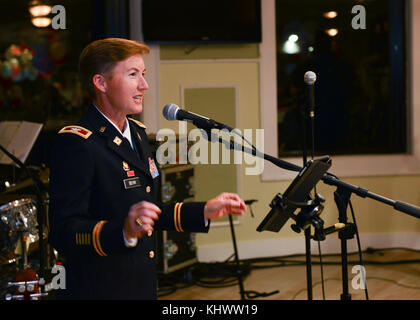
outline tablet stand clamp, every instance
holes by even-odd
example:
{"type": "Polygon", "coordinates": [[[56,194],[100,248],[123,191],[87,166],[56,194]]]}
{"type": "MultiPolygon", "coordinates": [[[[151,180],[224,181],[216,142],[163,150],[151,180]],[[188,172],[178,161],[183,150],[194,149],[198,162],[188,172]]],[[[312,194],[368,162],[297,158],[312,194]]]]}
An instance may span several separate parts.
{"type": "Polygon", "coordinates": [[[325,222],[320,218],[320,216],[324,208],[322,203],[326,201],[318,192],[315,196],[315,199],[308,200],[307,202],[296,202],[288,200],[279,192],[274,198],[270,204],[270,208],[277,210],[285,210],[287,206],[302,209],[298,214],[291,217],[296,223],[291,225],[291,228],[294,232],[299,233],[303,230],[305,230],[311,225],[313,225],[315,232],[313,239],[321,241],[325,239],[326,234],[323,227],[325,222]]]}

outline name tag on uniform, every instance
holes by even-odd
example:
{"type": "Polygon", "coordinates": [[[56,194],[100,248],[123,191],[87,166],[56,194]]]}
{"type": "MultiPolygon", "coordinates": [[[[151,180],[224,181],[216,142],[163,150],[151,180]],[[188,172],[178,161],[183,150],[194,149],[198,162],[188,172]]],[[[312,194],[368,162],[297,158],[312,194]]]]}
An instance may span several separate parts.
{"type": "Polygon", "coordinates": [[[133,188],[138,187],[142,184],[140,184],[140,179],[137,177],[132,178],[123,180],[125,188],[125,189],[129,189],[133,188]]]}

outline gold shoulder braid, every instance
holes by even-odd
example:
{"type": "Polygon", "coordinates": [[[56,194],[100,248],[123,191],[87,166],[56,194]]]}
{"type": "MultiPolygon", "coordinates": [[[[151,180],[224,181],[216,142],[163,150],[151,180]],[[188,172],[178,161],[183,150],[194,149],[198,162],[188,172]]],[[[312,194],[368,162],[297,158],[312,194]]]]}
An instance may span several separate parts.
{"type": "Polygon", "coordinates": [[[142,123],[139,121],[132,118],[127,117],[129,118],[128,119],[134,122],[140,127],[146,129],[146,126],[142,123]]]}

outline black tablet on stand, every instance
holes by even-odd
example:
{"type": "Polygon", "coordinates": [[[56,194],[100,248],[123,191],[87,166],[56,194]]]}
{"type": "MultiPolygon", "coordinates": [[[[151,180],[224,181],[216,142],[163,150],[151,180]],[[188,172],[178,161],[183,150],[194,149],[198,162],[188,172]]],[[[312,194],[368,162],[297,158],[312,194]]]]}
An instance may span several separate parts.
{"type": "Polygon", "coordinates": [[[302,169],[289,186],[283,195],[277,194],[269,206],[272,208],[257,228],[257,232],[266,231],[278,232],[290,218],[294,219],[296,222],[296,217],[293,212],[298,208],[307,205],[310,198],[310,192],[325,174],[331,166],[331,160],[329,156],[318,157],[307,162],[306,166],[302,169]]]}

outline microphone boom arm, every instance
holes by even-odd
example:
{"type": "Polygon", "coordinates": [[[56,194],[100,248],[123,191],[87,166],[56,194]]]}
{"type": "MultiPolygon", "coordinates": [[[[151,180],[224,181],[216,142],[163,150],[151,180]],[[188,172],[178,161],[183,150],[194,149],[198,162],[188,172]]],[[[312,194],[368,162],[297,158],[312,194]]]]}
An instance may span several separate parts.
{"type": "MultiPolygon", "coordinates": [[[[349,184],[340,180],[334,175],[328,172],[327,172],[325,176],[321,179],[325,184],[335,186],[347,190],[351,193],[354,193],[360,197],[365,198],[367,197],[391,206],[396,210],[420,219],[420,207],[398,200],[395,201],[377,194],[371,192],[364,188],[349,184]]],[[[231,140],[229,141],[219,137],[218,142],[224,144],[226,148],[233,150],[238,150],[258,157],[268,161],[280,168],[290,171],[300,172],[303,168],[291,163],[266,154],[261,152],[256,149],[251,149],[231,140]]],[[[207,135],[207,139],[213,136],[213,132],[207,135]]],[[[208,140],[212,142],[217,140],[208,140]]]]}

